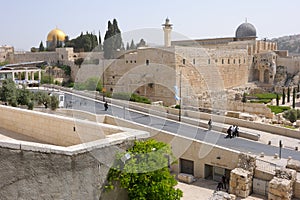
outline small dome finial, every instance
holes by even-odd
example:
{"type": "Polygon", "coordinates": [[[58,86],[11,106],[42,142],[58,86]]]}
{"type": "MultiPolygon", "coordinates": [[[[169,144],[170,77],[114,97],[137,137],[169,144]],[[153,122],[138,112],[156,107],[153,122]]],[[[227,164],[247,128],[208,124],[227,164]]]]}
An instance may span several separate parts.
{"type": "Polygon", "coordinates": [[[247,16],[245,19],[245,23],[247,23],[247,16]]]}

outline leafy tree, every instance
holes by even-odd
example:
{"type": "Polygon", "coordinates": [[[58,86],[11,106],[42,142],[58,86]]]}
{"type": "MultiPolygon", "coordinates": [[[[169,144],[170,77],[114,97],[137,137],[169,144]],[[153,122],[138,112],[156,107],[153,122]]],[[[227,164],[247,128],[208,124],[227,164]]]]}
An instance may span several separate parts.
{"type": "Polygon", "coordinates": [[[20,105],[27,105],[27,107],[32,100],[33,98],[33,96],[32,92],[31,92],[24,87],[26,86],[23,86],[22,89],[18,89],[17,92],[17,103],[20,105]]]}
{"type": "Polygon", "coordinates": [[[83,58],[79,58],[75,60],[74,63],[80,67],[78,68],[80,68],[84,60],[83,58]]]}
{"type": "Polygon", "coordinates": [[[287,111],[283,114],[283,118],[284,117],[290,121],[292,123],[296,122],[297,118],[297,110],[293,109],[288,111],[287,111]]]}
{"type": "Polygon", "coordinates": [[[135,141],[134,146],[125,153],[118,156],[118,161],[113,168],[110,169],[108,177],[109,184],[105,188],[113,188],[113,181],[119,181],[122,188],[126,189],[128,193],[129,199],[135,200],[148,199],[179,200],[183,194],[181,190],[173,188],[178,183],[172,174],[171,176],[168,166],[169,166],[169,157],[171,154],[171,149],[169,145],[151,139],[146,141],[135,141]]]}
{"type": "Polygon", "coordinates": [[[287,95],[287,101],[289,104],[290,100],[290,88],[288,86],[287,95]]]}
{"type": "Polygon", "coordinates": [[[45,50],[44,46],[42,41],[41,40],[39,47],[39,51],[41,52],[45,50]]]}
{"type": "Polygon", "coordinates": [[[97,36],[92,33],[85,32],[87,33],[85,34],[81,33],[77,38],[67,41],[65,41],[65,46],[68,47],[73,47],[75,52],[89,52],[96,48],[98,45],[98,41],[97,36]]]}
{"type": "Polygon", "coordinates": [[[283,89],[282,102],[283,106],[285,103],[285,97],[286,97],[285,93],[285,89],[283,89]]]}
{"type": "Polygon", "coordinates": [[[17,97],[16,99],[17,94],[17,90],[14,81],[11,79],[7,79],[3,81],[2,86],[0,92],[1,99],[3,102],[7,102],[11,105],[15,105],[16,107],[17,101],[17,97]]]}
{"type": "Polygon", "coordinates": [[[51,95],[50,98],[50,106],[51,110],[56,110],[57,109],[59,105],[59,101],[57,96],[53,95],[51,95]]]}
{"type": "Polygon", "coordinates": [[[35,96],[35,100],[37,101],[38,105],[45,105],[43,106],[47,109],[49,105],[51,100],[49,95],[47,93],[43,92],[39,92],[41,91],[37,92],[35,96]]]}

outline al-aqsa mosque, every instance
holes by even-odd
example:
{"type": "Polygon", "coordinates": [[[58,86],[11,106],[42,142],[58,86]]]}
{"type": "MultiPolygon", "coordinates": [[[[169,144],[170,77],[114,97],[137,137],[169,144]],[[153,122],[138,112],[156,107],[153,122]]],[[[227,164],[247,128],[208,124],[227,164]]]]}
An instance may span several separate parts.
{"type": "Polygon", "coordinates": [[[67,35],[61,30],[57,28],[55,28],[48,33],[47,38],[46,45],[48,50],[52,50],[53,51],[58,47],[63,47],[65,42],[65,39],[67,35]]]}

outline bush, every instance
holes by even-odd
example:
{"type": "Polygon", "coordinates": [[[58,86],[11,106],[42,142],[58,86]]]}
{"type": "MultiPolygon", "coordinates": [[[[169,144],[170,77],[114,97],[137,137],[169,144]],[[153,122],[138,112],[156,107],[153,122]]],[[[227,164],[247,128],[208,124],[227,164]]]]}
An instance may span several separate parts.
{"type": "Polygon", "coordinates": [[[28,108],[28,110],[33,110],[34,106],[34,102],[32,101],[30,101],[27,106],[28,108]]]}
{"type": "Polygon", "coordinates": [[[148,104],[152,103],[151,102],[148,98],[141,96],[137,94],[131,94],[131,95],[128,93],[113,93],[112,98],[117,99],[130,101],[135,102],[143,103],[148,104]]]}
{"type": "Polygon", "coordinates": [[[300,117],[300,116],[297,116],[298,111],[294,109],[287,111],[283,114],[283,117],[287,119],[292,123],[296,122],[298,117],[299,119],[300,117]]]}
{"type": "Polygon", "coordinates": [[[276,99],[276,94],[272,93],[263,93],[259,94],[256,94],[252,95],[260,99],[276,99]]]}
{"type": "Polygon", "coordinates": [[[180,105],[176,104],[178,105],[175,105],[175,109],[180,109],[180,105]]]}
{"type": "Polygon", "coordinates": [[[283,112],[292,109],[288,106],[276,106],[268,105],[268,106],[271,110],[273,112],[276,114],[281,113],[283,112]]]}

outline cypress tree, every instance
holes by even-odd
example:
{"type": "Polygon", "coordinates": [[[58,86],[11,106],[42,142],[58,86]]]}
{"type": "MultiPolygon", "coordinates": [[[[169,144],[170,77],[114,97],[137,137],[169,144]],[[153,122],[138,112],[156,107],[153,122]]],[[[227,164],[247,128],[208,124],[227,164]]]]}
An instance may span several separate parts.
{"type": "Polygon", "coordinates": [[[293,88],[293,97],[292,101],[293,99],[292,105],[293,109],[295,109],[295,105],[296,93],[296,88],[293,88]]]}
{"type": "Polygon", "coordinates": [[[288,86],[287,97],[287,101],[289,104],[290,100],[290,88],[288,86]]]}
{"type": "Polygon", "coordinates": [[[276,105],[279,106],[279,96],[277,92],[276,97],[276,105]]]}
{"type": "MultiPolygon", "coordinates": [[[[300,91],[300,85],[298,83],[297,90],[298,94],[300,91]]],[[[300,95],[297,95],[297,97],[298,99],[300,95]]]]}
{"type": "Polygon", "coordinates": [[[128,41],[126,45],[126,50],[129,50],[130,48],[128,41]]]}
{"type": "Polygon", "coordinates": [[[118,24],[116,19],[113,19],[113,35],[115,38],[114,37],[114,42],[113,46],[114,45],[113,49],[116,50],[120,50],[122,46],[122,41],[121,32],[118,26],[118,24]]]}
{"type": "Polygon", "coordinates": [[[108,23],[108,28],[105,35],[104,40],[103,46],[104,54],[104,58],[109,59],[113,57],[113,47],[114,42],[113,39],[115,39],[111,36],[113,36],[114,29],[113,31],[113,26],[109,20],[108,23]]]}
{"type": "Polygon", "coordinates": [[[285,95],[286,97],[285,93],[285,89],[283,88],[282,102],[283,105],[285,105],[285,95]]]}
{"type": "Polygon", "coordinates": [[[136,45],[134,43],[133,38],[130,45],[130,49],[136,49],[136,45]]]}
{"type": "Polygon", "coordinates": [[[41,52],[45,50],[44,46],[42,41],[41,40],[39,47],[39,51],[41,52]]]}
{"type": "Polygon", "coordinates": [[[102,51],[103,49],[102,41],[101,36],[100,30],[99,32],[99,37],[98,35],[99,39],[98,38],[99,42],[99,47],[98,45],[99,49],[98,47],[99,51],[102,51]]]}

